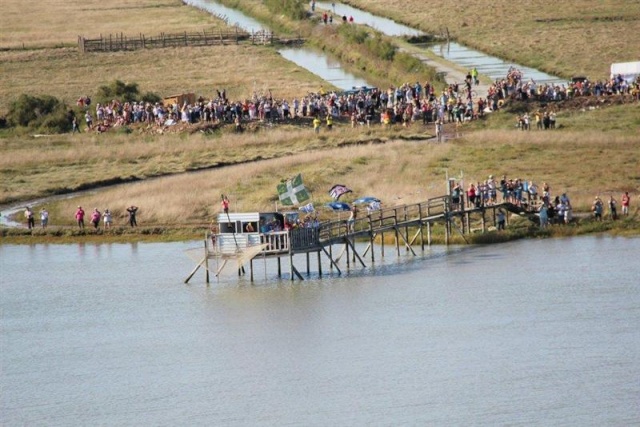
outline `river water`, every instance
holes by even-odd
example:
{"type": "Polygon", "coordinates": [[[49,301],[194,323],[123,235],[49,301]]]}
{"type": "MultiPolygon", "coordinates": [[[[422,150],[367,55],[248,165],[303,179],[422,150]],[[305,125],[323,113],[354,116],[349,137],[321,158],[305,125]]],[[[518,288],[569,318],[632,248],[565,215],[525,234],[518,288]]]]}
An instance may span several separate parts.
{"type": "MultiPolygon", "coordinates": [[[[194,264],[184,252],[200,242],[176,243],[37,245],[0,245],[1,313],[2,327],[0,425],[243,425],[637,425],[640,421],[640,264],[640,238],[589,237],[523,241],[483,247],[434,248],[417,257],[397,256],[388,246],[383,260],[377,247],[375,267],[347,269],[342,259],[343,275],[312,276],[303,282],[275,278],[275,270],[256,262],[256,283],[230,274],[207,287],[200,271],[188,286],[181,283],[194,264]]],[[[296,258],[298,269],[304,273],[304,257],[296,258]]]]}

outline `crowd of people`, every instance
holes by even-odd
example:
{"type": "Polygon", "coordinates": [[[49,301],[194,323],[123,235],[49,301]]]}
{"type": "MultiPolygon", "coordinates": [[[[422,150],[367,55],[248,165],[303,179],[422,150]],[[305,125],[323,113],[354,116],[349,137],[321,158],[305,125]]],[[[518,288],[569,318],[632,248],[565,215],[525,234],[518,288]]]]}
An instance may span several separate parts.
{"type": "MultiPolygon", "coordinates": [[[[492,206],[502,203],[510,203],[527,211],[538,213],[541,227],[545,227],[552,223],[571,223],[573,216],[573,208],[571,201],[566,192],[552,197],[550,185],[545,182],[540,186],[533,181],[519,178],[509,180],[505,174],[500,180],[496,180],[493,175],[489,175],[487,180],[470,183],[466,191],[460,182],[454,183],[451,188],[451,198],[452,208],[459,211],[469,209],[492,206]]],[[[604,216],[605,204],[597,195],[591,208],[594,220],[601,221],[604,216]]],[[[618,219],[617,201],[611,193],[607,202],[609,219],[614,220],[618,219]]],[[[621,197],[621,215],[629,216],[630,196],[626,191],[621,197]]]]}
{"type": "MultiPolygon", "coordinates": [[[[78,104],[85,108],[85,120],[87,129],[102,132],[114,127],[142,123],[164,126],[179,124],[209,123],[234,124],[238,130],[242,130],[243,123],[256,121],[274,123],[291,119],[308,117],[312,121],[314,129],[318,131],[324,121],[330,129],[333,120],[343,118],[353,126],[379,123],[383,125],[401,124],[406,127],[416,122],[428,123],[461,123],[482,117],[486,112],[498,110],[506,99],[534,99],[544,101],[560,100],[578,96],[602,95],[628,93],[639,96],[640,78],[629,84],[619,76],[606,82],[582,80],[565,84],[538,84],[533,79],[525,80],[521,71],[512,67],[504,78],[496,80],[489,88],[487,97],[477,97],[472,87],[479,84],[478,73],[475,68],[469,71],[464,82],[448,84],[439,88],[433,81],[406,83],[383,90],[376,88],[356,88],[345,92],[325,91],[322,87],[318,92],[291,99],[276,98],[270,90],[262,93],[254,92],[249,99],[231,101],[224,90],[215,90],[216,95],[208,99],[201,97],[191,103],[133,102],[121,102],[117,100],[102,104],[98,103],[92,109],[89,97],[79,99],[78,104]],[[320,122],[313,122],[314,118],[318,118],[320,122]]],[[[554,129],[555,111],[539,111],[534,114],[537,129],[554,129]]],[[[517,126],[523,130],[531,129],[531,118],[525,114],[517,118],[517,126]]]]}
{"type": "Polygon", "coordinates": [[[636,100],[640,100],[640,76],[628,83],[620,74],[608,80],[600,80],[593,82],[585,78],[576,78],[566,84],[539,83],[532,79],[526,80],[523,74],[519,69],[511,67],[506,77],[495,81],[488,89],[488,98],[491,102],[491,109],[498,109],[501,100],[511,99],[524,100],[535,100],[548,102],[565,100],[577,97],[590,96],[632,95],[636,100]]]}

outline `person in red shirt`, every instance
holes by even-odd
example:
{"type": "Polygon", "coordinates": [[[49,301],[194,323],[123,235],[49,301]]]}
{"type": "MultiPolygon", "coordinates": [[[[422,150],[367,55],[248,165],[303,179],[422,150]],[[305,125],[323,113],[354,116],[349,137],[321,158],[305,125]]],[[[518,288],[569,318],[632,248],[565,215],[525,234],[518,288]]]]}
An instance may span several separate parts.
{"type": "Polygon", "coordinates": [[[622,215],[628,216],[629,210],[630,201],[630,197],[628,192],[625,192],[622,196],[621,201],[622,211],[622,215]]]}
{"type": "Polygon", "coordinates": [[[79,227],[79,228],[84,229],[84,217],[85,213],[81,206],[78,206],[78,208],[75,214],[75,218],[79,227]]]}
{"type": "Polygon", "coordinates": [[[229,200],[226,195],[222,195],[222,198],[221,205],[224,213],[228,215],[229,211],[229,200]]]}

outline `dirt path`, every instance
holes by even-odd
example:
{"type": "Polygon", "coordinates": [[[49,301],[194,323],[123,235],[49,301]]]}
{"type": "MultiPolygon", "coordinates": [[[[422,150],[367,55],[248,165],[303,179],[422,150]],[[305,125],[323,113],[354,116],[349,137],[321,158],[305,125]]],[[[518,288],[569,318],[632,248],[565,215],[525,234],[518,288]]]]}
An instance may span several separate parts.
{"type": "MultiPolygon", "coordinates": [[[[410,54],[421,61],[424,64],[435,69],[437,73],[443,74],[446,82],[449,84],[456,83],[462,84],[465,81],[467,73],[471,70],[466,70],[447,61],[434,55],[427,54],[424,50],[417,47],[410,46],[401,48],[400,50],[410,54]]],[[[480,83],[472,88],[476,93],[474,97],[474,103],[479,97],[484,98],[487,97],[489,86],[487,77],[479,76],[480,83]]]]}

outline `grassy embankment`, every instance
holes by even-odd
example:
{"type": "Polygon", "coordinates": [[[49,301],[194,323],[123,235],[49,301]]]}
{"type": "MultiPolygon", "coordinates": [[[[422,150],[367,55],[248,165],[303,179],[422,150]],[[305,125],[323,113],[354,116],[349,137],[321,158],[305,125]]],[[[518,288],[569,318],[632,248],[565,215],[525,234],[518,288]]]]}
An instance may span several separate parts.
{"type": "Polygon", "coordinates": [[[636,1],[596,0],[567,0],[550,6],[549,2],[544,0],[533,0],[525,2],[477,0],[461,2],[446,2],[430,0],[345,0],[349,4],[421,29],[428,33],[439,33],[441,28],[448,28],[452,38],[464,44],[516,63],[533,67],[555,75],[569,78],[575,75],[585,75],[594,80],[608,78],[611,63],[634,61],[640,58],[640,3],[636,1]]]}

